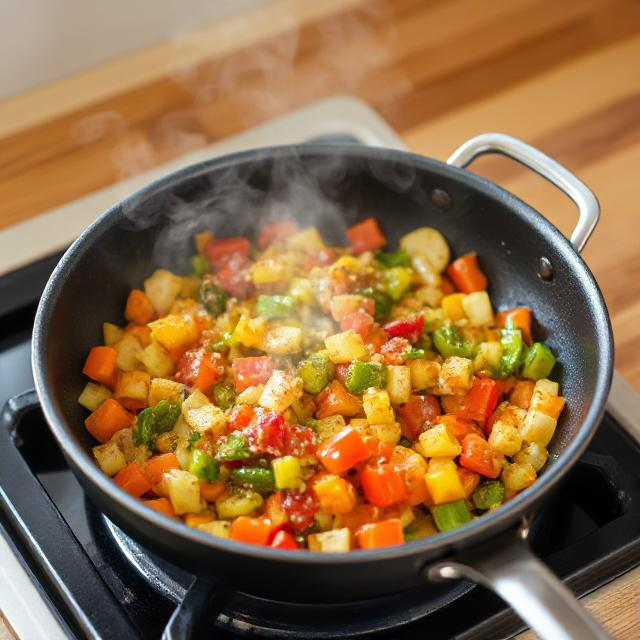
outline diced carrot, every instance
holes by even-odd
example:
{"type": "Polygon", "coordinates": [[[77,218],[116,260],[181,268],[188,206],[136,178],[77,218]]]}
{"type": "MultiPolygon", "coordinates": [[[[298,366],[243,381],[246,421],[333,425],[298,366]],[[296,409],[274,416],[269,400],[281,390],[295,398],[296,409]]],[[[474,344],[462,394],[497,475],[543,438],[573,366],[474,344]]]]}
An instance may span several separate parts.
{"type": "Polygon", "coordinates": [[[138,289],[132,289],[127,299],[124,315],[129,322],[139,325],[144,325],[152,320],[155,313],[154,307],[146,294],[142,291],[138,289]]]}
{"type": "Polygon", "coordinates": [[[386,245],[387,241],[384,235],[380,229],[376,219],[372,217],[349,227],[347,231],[347,236],[352,246],[354,253],[358,254],[380,248],[386,245]]]}
{"type": "Polygon", "coordinates": [[[169,499],[165,497],[161,497],[155,499],[145,500],[143,501],[146,505],[159,512],[169,517],[175,517],[176,515],[172,505],[169,499]]]}
{"type": "Polygon", "coordinates": [[[471,252],[462,256],[451,263],[447,269],[447,273],[459,291],[466,293],[470,293],[487,289],[487,280],[484,274],[480,269],[477,262],[477,256],[475,252],[471,252]]]}
{"type": "Polygon", "coordinates": [[[470,499],[471,495],[478,485],[480,481],[480,475],[477,473],[463,467],[458,467],[458,476],[463,487],[466,499],[470,499]]]}
{"type": "Polygon", "coordinates": [[[293,550],[297,550],[300,548],[293,534],[285,530],[281,530],[276,533],[271,542],[270,546],[274,548],[286,549],[293,550]]]}
{"type": "Polygon", "coordinates": [[[512,323],[513,327],[521,330],[523,338],[528,345],[532,343],[531,325],[532,317],[531,310],[526,307],[517,307],[514,308],[503,310],[497,313],[496,320],[499,327],[506,327],[509,321],[512,323]]]}
{"type": "Polygon", "coordinates": [[[461,418],[455,415],[446,414],[438,418],[438,423],[447,425],[458,440],[462,440],[467,434],[474,433],[482,437],[484,436],[484,430],[475,423],[473,421],[461,418]]]}
{"type": "Polygon", "coordinates": [[[368,501],[377,506],[382,507],[386,507],[407,500],[408,496],[403,477],[399,469],[394,464],[382,464],[374,467],[368,466],[363,469],[360,475],[360,480],[364,494],[368,501]]]}
{"type": "Polygon", "coordinates": [[[316,454],[321,463],[332,473],[339,475],[347,471],[360,462],[364,461],[370,457],[370,452],[359,433],[354,429],[350,427],[346,427],[332,437],[324,441],[317,450],[316,454]]]}
{"type": "Polygon", "coordinates": [[[441,289],[444,297],[445,296],[455,293],[456,291],[455,287],[450,279],[445,275],[441,275],[441,289]]]}
{"type": "Polygon", "coordinates": [[[347,514],[339,516],[340,526],[348,528],[353,532],[357,531],[362,526],[366,524],[378,521],[381,516],[381,509],[371,504],[365,503],[359,503],[352,511],[347,514]]]}
{"type": "Polygon", "coordinates": [[[316,398],[318,408],[316,412],[316,418],[321,419],[333,415],[342,415],[347,417],[351,417],[363,413],[362,403],[360,399],[348,392],[344,385],[337,380],[333,380],[316,398]]]}
{"type": "Polygon", "coordinates": [[[395,518],[364,525],[356,532],[356,540],[360,548],[365,549],[372,549],[402,544],[404,541],[404,535],[400,519],[395,518]]]}
{"type": "Polygon", "coordinates": [[[133,422],[134,416],[123,408],[121,404],[113,398],[109,398],[102,403],[95,411],[86,418],[85,423],[85,427],[94,438],[102,443],[106,443],[118,431],[127,427],[133,422]]]}
{"type": "Polygon", "coordinates": [[[502,464],[502,460],[500,455],[492,449],[488,442],[481,437],[475,434],[469,434],[462,440],[462,451],[459,457],[459,464],[468,469],[476,472],[489,478],[495,478],[500,475],[502,464]]]}
{"type": "Polygon", "coordinates": [[[314,483],[312,489],[320,505],[321,510],[334,515],[347,513],[353,510],[356,504],[357,495],[354,487],[350,482],[335,475],[328,475],[314,483]]]}
{"type": "Polygon", "coordinates": [[[115,387],[116,379],[116,352],[113,347],[105,346],[96,346],[91,349],[83,368],[83,373],[93,380],[104,384],[111,388],[115,387]]]}
{"type": "Polygon", "coordinates": [[[211,483],[203,481],[200,482],[200,494],[203,499],[208,502],[215,502],[222,494],[225,490],[226,484],[222,479],[211,483]]]}
{"type": "Polygon", "coordinates": [[[148,346],[151,341],[151,330],[147,325],[142,325],[130,324],[125,328],[124,333],[126,335],[132,335],[138,339],[143,346],[148,346]]]}
{"type": "Polygon", "coordinates": [[[188,526],[193,527],[213,521],[213,514],[204,512],[206,513],[194,514],[187,514],[185,518],[185,523],[188,526]]]}
{"type": "Polygon", "coordinates": [[[133,496],[138,498],[151,490],[151,485],[139,462],[134,460],[119,472],[114,479],[115,483],[128,493],[133,496]]]}
{"type": "Polygon", "coordinates": [[[160,483],[163,479],[163,474],[175,469],[180,469],[181,467],[177,457],[174,453],[166,453],[150,457],[145,464],[144,470],[152,485],[160,483]]]}
{"type": "Polygon", "coordinates": [[[269,520],[264,518],[257,518],[245,516],[239,516],[233,521],[230,534],[231,539],[249,544],[259,545],[264,546],[268,545],[271,533],[272,526],[269,520]]]}
{"type": "Polygon", "coordinates": [[[515,385],[509,397],[509,401],[513,404],[527,411],[529,407],[535,384],[533,381],[527,380],[518,380],[515,385]]]}

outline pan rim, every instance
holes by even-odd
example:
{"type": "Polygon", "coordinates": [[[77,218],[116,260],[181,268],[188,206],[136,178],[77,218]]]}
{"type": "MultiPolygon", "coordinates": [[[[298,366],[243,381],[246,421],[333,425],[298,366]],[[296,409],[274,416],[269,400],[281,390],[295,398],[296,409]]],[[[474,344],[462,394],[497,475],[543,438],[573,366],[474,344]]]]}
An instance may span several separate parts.
{"type": "Polygon", "coordinates": [[[498,185],[475,174],[434,159],[404,151],[347,144],[305,144],[257,148],[214,158],[182,169],[148,184],[111,207],[86,228],[65,253],[49,278],[39,303],[35,318],[32,347],[32,364],[35,386],[46,421],[60,447],[74,469],[84,477],[94,491],[100,492],[128,514],[145,521],[156,528],[201,546],[203,552],[207,549],[256,558],[298,563],[347,565],[378,562],[414,554],[429,556],[485,539],[489,535],[503,530],[534,510],[537,503],[557,485],[587,447],[603,414],[613,372],[613,339],[609,317],[601,291],[589,268],[564,235],[543,216],[529,205],[498,185]],[[598,325],[607,329],[598,333],[599,369],[590,406],[577,434],[566,449],[559,454],[552,467],[540,476],[535,483],[495,512],[483,515],[462,528],[430,537],[379,550],[355,550],[346,554],[305,553],[248,545],[227,539],[214,537],[161,515],[123,491],[97,467],[85,449],[74,441],[70,427],[57,407],[46,374],[45,352],[49,336],[47,319],[55,307],[58,292],[63,288],[67,269],[83,256],[87,240],[118,219],[124,206],[131,208],[187,179],[197,178],[213,170],[259,161],[261,157],[272,159],[292,154],[299,156],[324,155],[339,155],[365,160],[375,157],[383,161],[396,161],[435,170],[482,192],[489,197],[498,198],[517,216],[534,215],[549,239],[568,262],[573,262],[574,271],[596,294],[590,301],[598,325]]]}

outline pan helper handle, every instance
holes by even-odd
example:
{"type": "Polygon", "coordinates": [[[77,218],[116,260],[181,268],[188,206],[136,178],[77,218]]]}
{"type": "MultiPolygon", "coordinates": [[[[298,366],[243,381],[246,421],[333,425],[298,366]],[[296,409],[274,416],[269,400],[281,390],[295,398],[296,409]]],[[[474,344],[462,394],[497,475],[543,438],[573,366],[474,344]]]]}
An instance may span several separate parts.
{"type": "Polygon", "coordinates": [[[489,588],[502,597],[542,640],[612,640],[610,636],[599,624],[578,602],[572,593],[530,549],[527,541],[528,527],[524,525],[515,532],[511,529],[505,533],[460,554],[457,558],[430,566],[427,570],[429,579],[435,581],[450,579],[467,579],[489,588]]]}
{"type": "Polygon", "coordinates": [[[533,170],[563,191],[578,207],[579,219],[570,239],[577,253],[581,253],[599,220],[600,212],[599,202],[593,192],[576,176],[556,161],[539,150],[519,139],[502,133],[486,133],[474,137],[464,143],[448,158],[447,163],[463,169],[481,155],[496,153],[506,156],[533,170]]]}

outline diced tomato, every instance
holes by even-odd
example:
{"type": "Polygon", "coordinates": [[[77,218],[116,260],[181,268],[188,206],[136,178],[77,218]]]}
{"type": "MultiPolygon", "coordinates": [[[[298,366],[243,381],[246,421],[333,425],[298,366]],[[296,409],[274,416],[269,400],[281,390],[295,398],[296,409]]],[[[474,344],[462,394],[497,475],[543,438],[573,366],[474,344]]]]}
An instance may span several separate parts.
{"type": "Polygon", "coordinates": [[[272,523],[275,527],[279,527],[288,523],[289,521],[289,515],[284,511],[283,503],[284,493],[281,491],[277,491],[268,497],[265,502],[264,514],[272,523]]]}
{"type": "Polygon", "coordinates": [[[261,229],[258,239],[258,245],[260,249],[264,250],[270,245],[276,242],[281,242],[298,231],[299,227],[296,222],[286,219],[275,219],[264,224],[261,229]]]}
{"type": "Polygon", "coordinates": [[[286,455],[292,455],[300,457],[311,455],[315,452],[314,440],[315,434],[311,428],[291,423],[285,422],[283,416],[277,413],[260,410],[256,412],[256,418],[243,432],[251,451],[258,454],[267,454],[280,457],[286,455]]]}
{"type": "Polygon", "coordinates": [[[346,427],[334,436],[324,441],[317,450],[316,454],[322,464],[332,473],[339,475],[347,471],[360,462],[364,461],[370,457],[370,452],[366,444],[358,432],[354,429],[350,427],[346,427]]]}
{"type": "Polygon", "coordinates": [[[496,322],[499,327],[506,327],[508,323],[512,323],[513,327],[521,330],[524,341],[528,344],[532,343],[531,325],[532,317],[531,310],[526,307],[516,307],[498,312],[496,316],[496,322]]]}
{"type": "Polygon", "coordinates": [[[185,352],[181,357],[178,362],[175,375],[177,381],[205,392],[209,391],[214,384],[223,376],[225,369],[224,359],[220,353],[208,351],[203,347],[199,347],[185,352]]]}
{"type": "Polygon", "coordinates": [[[138,461],[134,460],[114,476],[115,483],[132,496],[139,498],[143,495],[151,490],[151,484],[138,461]]]}
{"type": "Polygon", "coordinates": [[[394,337],[380,347],[380,352],[384,358],[385,364],[396,365],[403,365],[406,359],[405,354],[410,347],[410,343],[406,338],[400,337],[394,337]]]}
{"type": "Polygon", "coordinates": [[[379,227],[377,220],[371,217],[353,225],[347,231],[347,236],[353,249],[354,253],[359,254],[367,251],[371,251],[383,247],[387,244],[387,240],[379,227]]]}
{"type": "Polygon", "coordinates": [[[470,293],[487,289],[487,281],[486,277],[479,267],[477,261],[477,256],[475,252],[471,252],[462,256],[451,263],[447,269],[447,273],[459,291],[466,293],[470,293]]]}
{"type": "Polygon", "coordinates": [[[300,548],[294,536],[289,532],[285,530],[281,530],[276,533],[271,542],[270,546],[274,548],[293,550],[298,550],[300,548]]]}
{"type": "Polygon", "coordinates": [[[463,467],[458,467],[458,476],[463,487],[466,499],[470,499],[473,492],[480,482],[480,474],[463,467]]]}
{"type": "Polygon", "coordinates": [[[311,491],[302,492],[295,490],[287,490],[283,492],[282,505],[283,511],[288,515],[291,525],[295,531],[303,531],[311,527],[314,521],[314,515],[318,509],[317,503],[311,491]]]}
{"type": "Polygon", "coordinates": [[[501,457],[489,444],[486,440],[476,434],[468,434],[462,441],[462,451],[459,457],[459,464],[468,469],[489,478],[497,478],[501,471],[502,461],[501,457]]]}
{"type": "Polygon", "coordinates": [[[356,540],[360,548],[365,549],[372,549],[398,545],[404,543],[404,535],[402,525],[400,520],[395,518],[364,525],[356,532],[356,540]]]}
{"type": "Polygon", "coordinates": [[[248,257],[250,252],[250,243],[248,239],[243,237],[229,237],[231,238],[212,239],[206,244],[205,249],[206,256],[213,267],[218,270],[224,265],[229,258],[235,254],[248,257]]]}
{"type": "Polygon", "coordinates": [[[364,468],[360,474],[361,485],[365,496],[368,501],[377,506],[386,507],[401,502],[406,501],[408,496],[403,477],[401,472],[394,464],[382,464],[375,466],[368,466],[364,468]]]}
{"type": "Polygon", "coordinates": [[[233,431],[243,429],[249,425],[254,416],[254,407],[250,405],[235,405],[233,408],[229,417],[228,426],[229,431],[233,431]]]}
{"type": "Polygon", "coordinates": [[[398,407],[398,415],[403,435],[413,442],[417,439],[424,428],[430,426],[441,413],[440,405],[438,399],[432,395],[412,395],[407,403],[398,407]]]}
{"type": "Polygon", "coordinates": [[[230,538],[237,541],[262,546],[268,545],[271,534],[271,524],[269,520],[265,518],[257,518],[245,516],[239,516],[233,522],[231,527],[230,538]]]}
{"type": "Polygon", "coordinates": [[[302,263],[303,270],[308,271],[315,267],[320,267],[332,264],[336,259],[337,255],[334,249],[330,248],[325,248],[316,255],[314,256],[305,256],[302,263]]]}
{"type": "Polygon", "coordinates": [[[358,310],[345,316],[341,322],[340,327],[341,331],[353,330],[362,336],[366,336],[374,323],[374,318],[369,313],[359,308],[358,310]]]}
{"type": "Polygon", "coordinates": [[[251,263],[250,259],[245,256],[238,253],[234,253],[220,266],[217,272],[217,276],[220,286],[228,295],[242,300],[251,296],[254,291],[254,287],[250,277],[250,269],[251,263]]]}
{"type": "Polygon", "coordinates": [[[420,338],[424,324],[424,316],[420,315],[414,318],[406,318],[393,321],[386,324],[383,327],[387,334],[393,338],[399,337],[407,339],[410,343],[414,344],[420,338]]]}
{"type": "Polygon", "coordinates": [[[274,368],[274,364],[272,360],[269,356],[259,356],[255,357],[235,358],[232,363],[232,371],[234,379],[234,384],[236,392],[241,392],[248,387],[266,383],[270,377],[274,368]]]}
{"type": "Polygon", "coordinates": [[[350,394],[344,386],[338,380],[334,380],[316,397],[317,405],[316,418],[321,419],[333,415],[342,415],[347,417],[351,417],[363,413],[362,401],[356,396],[350,394]]]}

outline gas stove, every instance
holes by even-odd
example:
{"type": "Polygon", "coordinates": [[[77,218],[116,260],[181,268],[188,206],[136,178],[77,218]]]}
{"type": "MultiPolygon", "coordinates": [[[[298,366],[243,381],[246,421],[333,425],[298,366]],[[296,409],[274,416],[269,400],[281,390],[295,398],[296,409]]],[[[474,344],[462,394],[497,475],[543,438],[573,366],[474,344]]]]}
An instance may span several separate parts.
{"type": "MultiPolygon", "coordinates": [[[[21,640],[159,638],[177,607],[182,607],[187,619],[197,594],[184,599],[195,578],[146,551],[101,514],[85,497],[46,426],[33,391],[30,366],[30,337],[35,310],[42,288],[64,245],[64,236],[57,236],[58,246],[40,244],[21,267],[0,277],[0,406],[10,399],[0,417],[0,607],[21,640]]],[[[640,397],[616,374],[605,417],[591,445],[537,520],[531,537],[534,550],[579,596],[588,593],[640,563],[640,397]]],[[[370,601],[332,605],[304,605],[273,601],[228,591],[200,616],[198,637],[237,638],[392,638],[400,640],[457,638],[464,640],[512,637],[523,625],[499,598],[483,588],[458,581],[427,597],[420,589],[370,601]]],[[[275,125],[273,135],[280,143],[316,138],[401,147],[401,141],[364,106],[336,101],[322,111],[318,106],[293,114],[292,126],[275,125]]],[[[265,125],[257,136],[243,134],[245,147],[272,143],[265,125]]],[[[118,198],[113,191],[95,195],[94,205],[118,198]]],[[[208,150],[209,156],[229,151],[228,145],[208,150]]],[[[85,220],[70,221],[68,233],[85,220]]]]}

